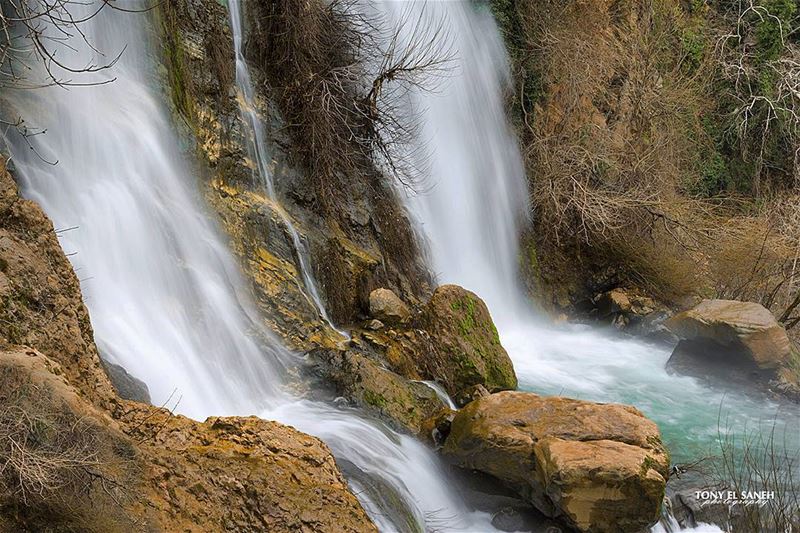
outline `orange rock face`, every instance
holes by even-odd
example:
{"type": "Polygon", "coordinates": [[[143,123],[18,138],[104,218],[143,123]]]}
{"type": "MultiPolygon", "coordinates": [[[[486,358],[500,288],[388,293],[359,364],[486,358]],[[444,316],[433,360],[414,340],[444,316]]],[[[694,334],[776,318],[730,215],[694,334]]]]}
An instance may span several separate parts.
{"type": "Polygon", "coordinates": [[[662,444],[658,427],[633,407],[614,404],[600,404],[557,397],[544,397],[522,392],[501,392],[473,401],[456,414],[443,453],[460,466],[485,472],[507,483],[548,516],[559,517],[580,531],[604,532],[641,530],[658,519],[668,474],[669,456],[662,444]]]}
{"type": "Polygon", "coordinates": [[[678,336],[687,340],[705,339],[713,341],[723,346],[742,349],[760,369],[770,369],[779,367],[791,357],[791,343],[786,332],[769,310],[756,303],[731,300],[704,300],[694,308],[678,314],[667,321],[666,326],[678,336]]]}

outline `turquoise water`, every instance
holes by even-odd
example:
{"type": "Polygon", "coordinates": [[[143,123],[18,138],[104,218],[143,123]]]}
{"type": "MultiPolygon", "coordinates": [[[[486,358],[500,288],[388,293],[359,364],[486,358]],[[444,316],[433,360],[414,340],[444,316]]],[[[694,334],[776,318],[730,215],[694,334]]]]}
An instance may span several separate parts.
{"type": "Polygon", "coordinates": [[[501,340],[514,362],[521,389],[548,395],[560,395],[601,402],[615,402],[633,405],[658,424],[675,463],[693,462],[700,458],[719,454],[719,436],[729,431],[740,440],[745,433],[768,434],[774,427],[776,439],[782,446],[785,439],[789,453],[800,449],[800,406],[787,402],[780,404],[761,397],[754,397],[735,390],[720,391],[694,378],[669,373],[664,369],[671,352],[668,347],[650,344],[609,332],[604,333],[585,326],[573,325],[561,327],[541,325],[534,322],[516,321],[499,325],[501,340]]]}

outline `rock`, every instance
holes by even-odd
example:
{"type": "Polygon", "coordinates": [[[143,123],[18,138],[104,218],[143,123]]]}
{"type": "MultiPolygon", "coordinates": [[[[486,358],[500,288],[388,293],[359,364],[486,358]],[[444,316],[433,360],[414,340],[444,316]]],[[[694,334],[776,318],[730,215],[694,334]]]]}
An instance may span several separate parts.
{"type": "Polygon", "coordinates": [[[747,531],[745,506],[739,505],[730,505],[721,499],[711,500],[699,500],[695,493],[699,491],[727,491],[733,488],[729,486],[723,486],[709,480],[704,476],[698,473],[690,471],[678,477],[671,479],[667,486],[666,495],[673,516],[682,528],[695,528],[701,523],[717,525],[727,531],[747,531]]]}
{"type": "Polygon", "coordinates": [[[450,432],[452,422],[457,412],[447,408],[441,410],[434,415],[423,421],[421,434],[429,440],[435,447],[441,447],[445,441],[450,432]]]}
{"type": "Polygon", "coordinates": [[[666,327],[665,322],[670,318],[671,314],[666,310],[653,311],[643,316],[630,327],[627,332],[635,336],[642,337],[650,341],[660,344],[674,346],[680,339],[666,327]]]}
{"type": "Polygon", "coordinates": [[[502,531],[510,532],[514,532],[522,530],[524,526],[524,520],[520,512],[511,507],[504,507],[494,514],[491,522],[494,527],[502,531]]]}
{"type": "Polygon", "coordinates": [[[667,327],[680,338],[689,341],[703,339],[713,341],[719,345],[741,350],[758,368],[765,369],[777,368],[790,359],[791,351],[791,343],[786,332],[769,311],[758,303],[729,300],[704,300],[694,308],[676,315],[666,321],[667,327]]]}
{"type": "Polygon", "coordinates": [[[473,401],[485,396],[487,396],[491,393],[481,384],[477,384],[466,388],[460,391],[453,399],[454,403],[459,407],[462,407],[473,401]]]}
{"type": "Polygon", "coordinates": [[[657,309],[657,305],[653,299],[645,296],[634,296],[630,298],[631,307],[630,311],[634,314],[644,316],[652,313],[657,309]]]}
{"type": "Polygon", "coordinates": [[[130,433],[136,440],[145,442],[142,452],[148,460],[147,482],[159,491],[148,502],[155,512],[162,531],[266,531],[275,532],[316,531],[372,532],[376,530],[339,471],[331,452],[323,442],[288,426],[254,417],[212,417],[201,423],[151,407],[129,410],[124,419],[130,433]]]}
{"type": "Polygon", "coordinates": [[[15,181],[5,167],[5,160],[0,157],[0,266],[8,286],[0,308],[0,340],[12,344],[29,346],[61,364],[63,372],[80,393],[97,405],[109,406],[114,400],[115,394],[106,374],[101,367],[88,312],[82,301],[79,282],[61,247],[51,222],[36,203],[20,197],[15,181]]]}
{"type": "Polygon", "coordinates": [[[617,288],[606,292],[600,295],[595,302],[597,307],[599,316],[603,318],[618,314],[631,312],[632,308],[631,302],[627,294],[622,290],[617,288]]]}
{"type": "Polygon", "coordinates": [[[375,319],[371,319],[366,325],[366,329],[372,330],[374,331],[382,329],[384,325],[382,321],[375,319]]]}
{"type": "Polygon", "coordinates": [[[103,367],[108,375],[111,382],[119,397],[129,400],[147,404],[151,404],[151,399],[147,385],[142,381],[128,373],[122,366],[101,359],[103,367]]]}
{"type": "Polygon", "coordinates": [[[372,291],[369,295],[369,309],[371,316],[389,323],[399,323],[407,321],[411,316],[410,308],[391,290],[383,288],[379,288],[372,291]]]}
{"type": "Polygon", "coordinates": [[[668,368],[709,381],[723,388],[752,389],[766,389],[786,397],[800,400],[800,354],[792,345],[786,332],[768,310],[759,304],[727,300],[705,300],[694,308],[679,314],[666,321],[667,328],[682,339],[675,348],[667,364],[668,368]]]}
{"type": "Polygon", "coordinates": [[[599,404],[557,397],[547,398],[524,392],[502,392],[481,398],[469,404],[456,414],[442,453],[457,465],[487,473],[503,481],[546,515],[560,518],[579,531],[610,532],[642,530],[658,520],[668,474],[669,456],[662,444],[657,426],[632,407],[613,404],[599,404]]]}
{"type": "Polygon", "coordinates": [[[414,324],[414,329],[405,336],[397,338],[389,349],[394,354],[392,360],[398,361],[398,368],[414,367],[416,373],[424,379],[434,380],[441,384],[451,397],[457,396],[462,390],[481,384],[490,392],[517,388],[517,381],[512,362],[502,346],[496,329],[486,306],[482,300],[472,292],[455,285],[444,285],[436,289],[414,324]]]}
{"type": "Polygon", "coordinates": [[[435,391],[423,383],[410,380],[382,367],[375,357],[352,346],[349,350],[317,350],[312,353],[313,357],[322,363],[324,377],[336,387],[336,393],[360,406],[373,411],[398,427],[406,430],[413,434],[428,436],[430,428],[425,428],[424,424],[427,419],[447,408],[435,391]]]}
{"type": "Polygon", "coordinates": [[[29,347],[0,350],[0,414],[22,410],[48,426],[49,431],[38,431],[36,445],[49,453],[85,453],[93,475],[87,475],[85,466],[54,465],[69,483],[57,483],[42,494],[30,493],[25,500],[8,485],[13,476],[3,476],[0,483],[3,505],[15,509],[15,513],[3,513],[5,531],[46,531],[56,525],[65,531],[181,531],[185,532],[262,531],[278,532],[315,531],[372,532],[376,530],[339,471],[330,450],[322,441],[281,424],[252,417],[213,417],[201,423],[157,407],[118,400],[113,419],[74,388],[61,365],[29,347]]]}

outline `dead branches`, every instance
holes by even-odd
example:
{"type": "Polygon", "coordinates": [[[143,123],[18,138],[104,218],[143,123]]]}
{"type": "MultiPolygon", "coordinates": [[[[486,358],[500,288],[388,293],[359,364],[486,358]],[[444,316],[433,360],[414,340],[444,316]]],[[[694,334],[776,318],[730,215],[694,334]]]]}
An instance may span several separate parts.
{"type": "Polygon", "coordinates": [[[446,71],[451,55],[448,37],[443,24],[429,20],[427,15],[408,10],[387,33],[385,20],[362,13],[352,0],[318,1],[284,1],[262,0],[248,4],[255,26],[249,44],[267,77],[267,85],[275,97],[291,137],[294,158],[306,167],[318,203],[326,210],[338,205],[336,199],[348,196],[348,182],[362,176],[374,176],[379,169],[405,186],[413,188],[420,176],[412,141],[418,128],[416,118],[406,107],[409,89],[413,87],[430,87],[446,71]]]}
{"type": "Polygon", "coordinates": [[[800,187],[800,89],[800,48],[788,37],[798,29],[792,10],[779,4],[754,0],[738,1],[723,16],[731,30],[722,34],[717,40],[715,51],[722,76],[727,82],[727,95],[733,103],[729,111],[732,134],[744,160],[753,160],[752,190],[757,194],[761,191],[764,176],[787,174],[789,187],[800,187]]]}

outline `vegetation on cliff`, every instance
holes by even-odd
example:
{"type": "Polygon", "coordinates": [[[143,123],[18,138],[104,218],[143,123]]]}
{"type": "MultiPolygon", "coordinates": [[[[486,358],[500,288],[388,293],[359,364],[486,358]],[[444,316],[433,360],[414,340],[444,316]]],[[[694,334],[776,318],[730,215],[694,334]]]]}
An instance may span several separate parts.
{"type": "Polygon", "coordinates": [[[499,0],[491,3],[507,42],[515,78],[511,106],[522,144],[536,217],[525,260],[536,290],[557,307],[568,308],[616,285],[636,286],[670,304],[688,295],[759,301],[776,313],[788,329],[798,323],[791,305],[798,295],[797,254],[800,247],[797,151],[799,146],[797,105],[798,18],[795,2],[779,0],[745,2],[652,0],[645,2],[606,0],[537,3],[499,0]]]}

